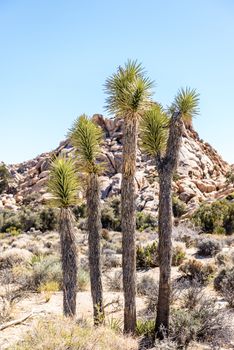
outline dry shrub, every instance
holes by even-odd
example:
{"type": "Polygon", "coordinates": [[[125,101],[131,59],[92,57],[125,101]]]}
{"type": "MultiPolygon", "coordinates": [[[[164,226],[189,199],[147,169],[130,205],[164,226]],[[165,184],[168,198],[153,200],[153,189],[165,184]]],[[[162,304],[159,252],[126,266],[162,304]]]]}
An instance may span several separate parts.
{"type": "Polygon", "coordinates": [[[198,234],[198,230],[197,230],[189,223],[183,222],[185,223],[181,223],[177,226],[174,226],[173,229],[172,235],[174,240],[179,241],[185,243],[186,247],[188,248],[194,246],[194,244],[195,246],[199,236],[198,234]]]}
{"type": "Polygon", "coordinates": [[[140,295],[148,296],[149,297],[153,295],[154,294],[158,294],[158,284],[152,277],[145,275],[138,281],[137,286],[137,293],[140,295]]]}
{"type": "Polygon", "coordinates": [[[221,270],[220,271],[214,280],[214,286],[216,290],[218,290],[223,297],[228,303],[230,307],[234,308],[234,267],[228,268],[230,267],[228,267],[221,270]]]}
{"type": "Polygon", "coordinates": [[[177,348],[187,349],[188,345],[193,341],[209,344],[212,349],[230,344],[232,333],[232,327],[229,320],[229,314],[217,306],[216,300],[203,297],[192,310],[182,308],[178,310],[172,310],[170,324],[170,338],[177,343],[177,348]]]}
{"type": "Polygon", "coordinates": [[[32,253],[25,249],[14,248],[10,248],[3,252],[0,257],[0,269],[12,268],[13,267],[16,265],[25,264],[29,263],[33,255],[32,254],[32,253]]]}
{"type": "Polygon", "coordinates": [[[9,348],[9,350],[39,350],[43,349],[54,350],[108,350],[137,350],[138,348],[137,340],[130,337],[125,337],[116,333],[108,328],[100,327],[99,328],[83,327],[71,320],[57,317],[52,320],[44,319],[38,322],[34,329],[26,336],[24,340],[9,348]]]}
{"type": "Polygon", "coordinates": [[[23,269],[19,267],[14,268],[13,271],[15,282],[21,285],[24,290],[36,291],[40,291],[40,287],[50,282],[56,282],[60,289],[62,285],[62,273],[60,261],[57,256],[52,255],[50,256],[42,256],[36,257],[34,256],[31,260],[31,266],[23,269]]]}
{"type": "Polygon", "coordinates": [[[14,307],[21,299],[26,297],[28,295],[22,290],[21,290],[20,286],[15,286],[13,283],[13,279],[12,275],[11,270],[6,270],[1,272],[0,279],[1,290],[0,299],[0,324],[6,322],[10,319],[11,319],[14,309],[14,307]]]}
{"type": "Polygon", "coordinates": [[[104,228],[103,228],[101,232],[102,236],[103,239],[107,241],[110,241],[111,237],[110,236],[109,230],[104,228]]]}
{"type": "Polygon", "coordinates": [[[208,283],[211,278],[212,278],[214,274],[216,269],[215,265],[214,265],[210,263],[203,263],[198,260],[194,259],[193,259],[185,261],[179,268],[179,272],[180,271],[183,273],[184,277],[188,278],[190,280],[196,280],[201,283],[204,284],[208,283]]]}
{"type": "Polygon", "coordinates": [[[122,263],[122,259],[120,255],[114,254],[104,254],[103,257],[103,265],[107,270],[112,268],[121,267],[122,263]]]}
{"type": "Polygon", "coordinates": [[[213,257],[214,256],[222,250],[222,245],[220,241],[212,238],[205,238],[198,242],[197,247],[198,249],[197,254],[201,256],[209,257],[213,257]]]}

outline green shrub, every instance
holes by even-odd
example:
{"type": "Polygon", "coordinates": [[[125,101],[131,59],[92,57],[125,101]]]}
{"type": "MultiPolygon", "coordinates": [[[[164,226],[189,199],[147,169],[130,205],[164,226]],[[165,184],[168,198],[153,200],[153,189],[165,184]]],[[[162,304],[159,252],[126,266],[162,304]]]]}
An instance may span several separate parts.
{"type": "Polygon", "coordinates": [[[0,232],[5,232],[9,231],[14,226],[16,230],[20,230],[26,232],[33,228],[44,231],[55,230],[57,227],[58,221],[58,217],[56,209],[50,208],[37,209],[33,209],[29,207],[22,206],[21,209],[16,212],[5,210],[0,214],[0,232]]]}
{"type": "Polygon", "coordinates": [[[72,210],[74,215],[77,220],[79,220],[81,218],[85,218],[87,213],[87,210],[86,205],[87,204],[83,203],[82,204],[74,206],[72,210]]]}
{"type": "Polygon", "coordinates": [[[13,227],[15,227],[16,230],[22,230],[22,224],[19,217],[18,212],[8,211],[10,210],[4,210],[0,215],[1,215],[1,219],[0,221],[1,225],[0,227],[0,231],[4,233],[8,231],[7,230],[13,227]]]}
{"type": "Polygon", "coordinates": [[[146,213],[142,211],[141,212],[137,212],[136,217],[136,227],[139,231],[143,231],[148,228],[152,228],[152,229],[156,227],[157,225],[157,218],[150,213],[146,213]]]}
{"type": "Polygon", "coordinates": [[[1,194],[5,191],[7,190],[10,177],[10,174],[5,164],[3,163],[1,163],[0,166],[0,194],[1,194]]]}
{"type": "Polygon", "coordinates": [[[10,228],[9,226],[6,230],[6,233],[8,233],[12,236],[17,236],[21,234],[21,229],[18,228],[18,230],[16,227],[12,226],[10,228]]]}
{"type": "MultiPolygon", "coordinates": [[[[137,269],[147,269],[157,267],[159,266],[159,257],[158,248],[158,244],[156,241],[151,244],[141,247],[143,246],[137,246],[136,255],[136,265],[137,269]]],[[[172,247],[172,264],[173,266],[177,266],[181,264],[185,258],[186,255],[184,246],[181,244],[174,244],[172,247]]]]}
{"type": "Polygon", "coordinates": [[[151,243],[153,244],[149,244],[146,246],[145,247],[137,246],[136,255],[136,268],[139,269],[144,269],[153,268],[159,266],[158,246],[158,243],[156,242],[151,243]]]}
{"type": "Polygon", "coordinates": [[[173,244],[172,249],[172,266],[178,266],[184,261],[186,257],[186,253],[184,245],[181,243],[176,243],[178,244],[173,244]]]}
{"type": "Polygon", "coordinates": [[[109,199],[105,202],[101,211],[101,215],[102,227],[111,230],[117,231],[121,231],[120,211],[120,200],[119,196],[117,196],[109,199]]]}
{"type": "Polygon", "coordinates": [[[39,215],[40,223],[40,229],[42,232],[55,230],[57,228],[58,222],[58,215],[57,211],[53,208],[45,208],[41,210],[39,215]]]}
{"type": "Polygon", "coordinates": [[[19,217],[21,223],[22,229],[22,230],[26,232],[30,230],[31,228],[40,229],[41,222],[40,221],[40,215],[37,210],[32,210],[29,208],[24,207],[20,212],[19,217]]]}
{"type": "Polygon", "coordinates": [[[147,336],[145,337],[149,338],[154,336],[155,325],[155,321],[153,320],[144,320],[138,319],[136,325],[136,335],[139,336],[147,336]]]}
{"type": "Polygon", "coordinates": [[[211,233],[222,233],[231,234],[234,230],[234,203],[227,200],[221,200],[215,202],[211,204],[202,204],[198,210],[194,213],[193,219],[196,225],[200,227],[204,232],[211,233]]]}
{"type": "Polygon", "coordinates": [[[228,171],[230,172],[227,172],[226,176],[226,180],[227,184],[234,184],[234,172],[232,171],[228,171]]]}
{"type": "Polygon", "coordinates": [[[175,218],[179,218],[184,214],[185,214],[187,209],[186,204],[177,197],[175,196],[173,196],[172,199],[172,206],[173,214],[175,218]]]}

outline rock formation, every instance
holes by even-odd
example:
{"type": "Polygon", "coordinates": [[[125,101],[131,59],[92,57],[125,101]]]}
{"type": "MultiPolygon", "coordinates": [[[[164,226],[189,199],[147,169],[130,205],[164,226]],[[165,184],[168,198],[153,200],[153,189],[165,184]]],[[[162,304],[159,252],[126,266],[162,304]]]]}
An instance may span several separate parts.
{"type": "MultiPolygon", "coordinates": [[[[202,141],[193,129],[185,129],[184,131],[180,153],[178,170],[174,177],[173,187],[174,191],[182,201],[186,203],[189,211],[193,210],[203,201],[211,201],[218,198],[221,198],[233,191],[232,185],[227,185],[225,174],[230,171],[230,167],[208,143],[202,141]]],[[[13,179],[10,194],[2,194],[0,197],[0,210],[4,207],[8,209],[16,210],[20,204],[30,198],[39,203],[43,202],[47,199],[46,184],[48,178],[50,159],[52,154],[57,155],[61,154],[74,155],[74,150],[66,139],[52,152],[42,154],[32,160],[20,164],[10,165],[8,167],[13,179]]],[[[100,160],[105,162],[105,169],[101,177],[102,199],[104,200],[109,197],[120,194],[121,174],[122,146],[121,142],[122,138],[122,120],[105,119],[102,115],[95,114],[92,119],[103,128],[105,136],[105,141],[103,145],[103,151],[100,160]]],[[[138,210],[148,210],[154,213],[157,211],[159,186],[153,160],[148,157],[138,149],[137,162],[136,187],[138,191],[137,204],[138,210]]]]}

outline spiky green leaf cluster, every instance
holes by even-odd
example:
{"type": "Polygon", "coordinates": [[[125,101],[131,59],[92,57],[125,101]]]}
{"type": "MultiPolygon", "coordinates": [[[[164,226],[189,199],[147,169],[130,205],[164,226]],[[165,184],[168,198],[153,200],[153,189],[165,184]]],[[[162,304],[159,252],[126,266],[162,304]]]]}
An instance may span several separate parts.
{"type": "Polygon", "coordinates": [[[52,197],[52,204],[57,207],[62,208],[66,208],[77,203],[77,193],[79,185],[76,173],[75,164],[72,159],[67,159],[64,157],[57,157],[52,161],[51,166],[48,184],[48,189],[52,197]]]}
{"type": "Polygon", "coordinates": [[[106,80],[105,87],[105,92],[107,93],[106,104],[106,109],[110,114],[114,114],[118,117],[126,117],[130,116],[134,113],[138,113],[140,114],[149,106],[149,102],[152,94],[152,90],[153,82],[147,77],[144,75],[146,74],[141,64],[136,61],[128,60],[124,67],[119,67],[115,73],[106,80]]]}
{"type": "Polygon", "coordinates": [[[101,152],[101,146],[103,142],[103,133],[102,129],[91,120],[84,114],[75,120],[74,124],[70,130],[68,135],[70,139],[71,143],[75,149],[78,157],[79,168],[83,171],[90,173],[95,173],[99,171],[101,167],[97,163],[97,158],[101,152]]]}
{"type": "Polygon", "coordinates": [[[186,89],[180,89],[176,96],[171,108],[171,112],[176,111],[181,112],[182,117],[183,121],[188,122],[190,122],[195,115],[199,114],[199,107],[198,109],[199,101],[199,95],[196,91],[195,89],[192,89],[188,87],[184,88],[186,89]]]}
{"type": "Polygon", "coordinates": [[[169,119],[168,117],[160,105],[154,105],[151,109],[145,112],[141,120],[140,125],[140,145],[143,150],[148,154],[152,156],[156,156],[157,154],[161,154],[165,151],[168,137],[168,133],[169,119]]]}

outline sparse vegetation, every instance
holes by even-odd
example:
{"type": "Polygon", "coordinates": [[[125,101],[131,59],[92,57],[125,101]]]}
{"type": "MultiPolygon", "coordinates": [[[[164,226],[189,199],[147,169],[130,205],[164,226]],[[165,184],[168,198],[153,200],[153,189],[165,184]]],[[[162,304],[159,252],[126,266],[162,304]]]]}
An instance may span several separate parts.
{"type": "Polygon", "coordinates": [[[101,215],[102,227],[107,229],[116,231],[120,231],[120,198],[121,197],[117,196],[111,198],[106,201],[105,202],[101,211],[101,215]]]}
{"type": "MultiPolygon", "coordinates": [[[[157,267],[159,266],[158,244],[156,241],[151,244],[149,244],[145,246],[137,246],[136,257],[136,265],[137,269],[147,269],[157,267]]],[[[173,266],[177,266],[181,264],[185,258],[186,254],[184,245],[181,243],[182,244],[176,243],[178,244],[173,244],[172,251],[172,264],[173,266]]]]}
{"type": "Polygon", "coordinates": [[[10,177],[10,174],[5,164],[4,163],[0,163],[0,194],[7,190],[10,177]]]}
{"type": "Polygon", "coordinates": [[[186,204],[182,201],[176,196],[172,196],[172,206],[173,214],[175,218],[179,218],[184,214],[186,213],[186,204]]]}
{"type": "Polygon", "coordinates": [[[203,238],[203,239],[198,241],[197,247],[198,249],[197,254],[201,256],[210,257],[208,256],[212,257],[214,256],[222,250],[222,245],[220,241],[216,239],[210,238],[203,238]]]}
{"type": "Polygon", "coordinates": [[[190,280],[195,280],[203,284],[207,284],[210,280],[214,275],[216,269],[214,265],[211,263],[202,263],[201,261],[194,259],[193,259],[185,261],[182,265],[179,266],[179,270],[182,272],[184,276],[190,280]]]}
{"type": "Polygon", "coordinates": [[[227,200],[223,200],[217,201],[211,204],[202,204],[199,209],[195,213],[193,219],[196,225],[200,227],[204,232],[221,234],[224,233],[229,234],[233,233],[234,229],[234,203],[227,200]]]}
{"type": "Polygon", "coordinates": [[[156,228],[158,222],[156,217],[155,217],[150,213],[146,213],[142,211],[141,212],[137,212],[136,217],[136,227],[139,231],[143,231],[148,228],[155,229],[155,226],[156,228]]]}
{"type": "Polygon", "coordinates": [[[26,335],[24,340],[9,348],[9,350],[39,350],[43,349],[58,350],[58,349],[81,350],[89,349],[98,350],[137,350],[138,348],[137,341],[130,337],[125,337],[115,333],[114,331],[109,328],[99,327],[100,328],[83,327],[75,322],[67,319],[57,317],[52,320],[44,319],[39,322],[33,331],[26,335]]]}
{"type": "Polygon", "coordinates": [[[214,285],[215,289],[219,291],[220,293],[228,303],[230,307],[234,308],[234,267],[228,267],[220,270],[214,281],[214,285]]]}

